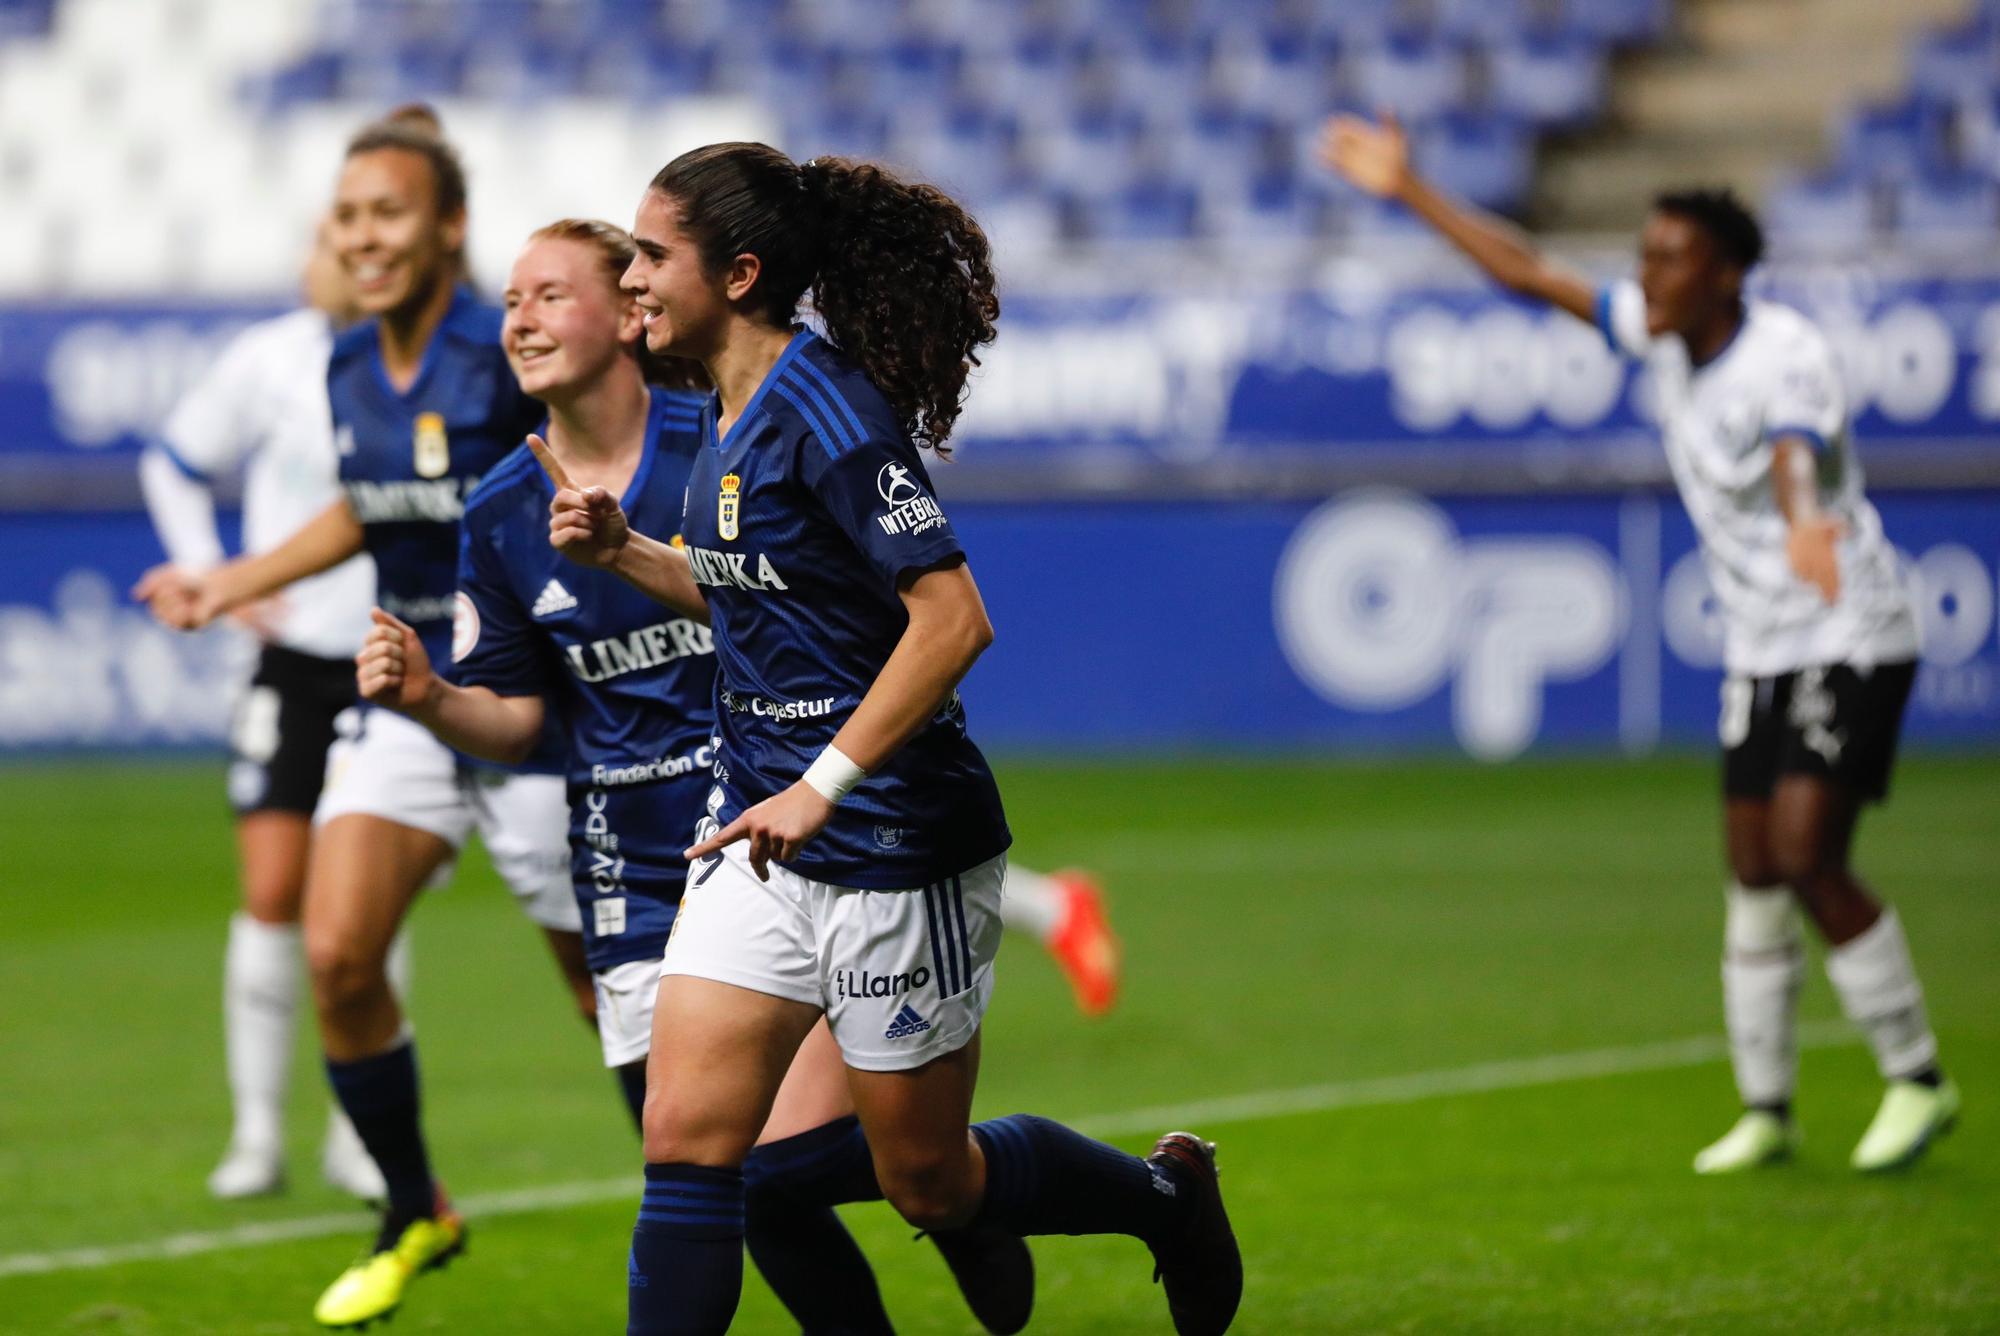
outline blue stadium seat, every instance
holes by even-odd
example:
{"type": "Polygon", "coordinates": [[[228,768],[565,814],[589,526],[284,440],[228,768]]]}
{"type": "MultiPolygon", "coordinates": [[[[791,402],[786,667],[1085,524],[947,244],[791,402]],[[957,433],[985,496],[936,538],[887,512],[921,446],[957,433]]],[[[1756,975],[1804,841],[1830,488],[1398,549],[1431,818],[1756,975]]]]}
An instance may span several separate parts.
{"type": "Polygon", "coordinates": [[[1991,254],[2000,244],[2000,187],[1982,174],[1962,174],[1951,176],[1919,176],[1899,184],[1893,197],[1894,233],[1899,241],[1921,249],[1976,249],[1978,253],[1991,254]]]}
{"type": "Polygon", "coordinates": [[[1671,16],[1671,0],[1566,0],[1562,23],[1571,31],[1603,41],[1623,45],[1631,45],[1656,40],[1666,32],[1671,16]]]}
{"type": "Polygon", "coordinates": [[[652,31],[640,38],[599,45],[592,50],[579,74],[579,90],[597,96],[614,96],[640,101],[655,101],[704,93],[713,89],[716,52],[712,45],[678,35],[652,31]]]}
{"type": "Polygon", "coordinates": [[[1919,172],[1945,170],[1952,164],[1947,135],[1951,109],[1925,98],[1913,97],[1894,103],[1859,106],[1845,113],[1839,128],[1838,163],[1842,171],[1876,180],[1900,180],[1919,172]]]}
{"type": "Polygon", "coordinates": [[[1232,200],[1210,202],[1207,213],[1215,233],[1228,240],[1252,242],[1303,241],[1327,236],[1335,214],[1327,189],[1291,176],[1275,176],[1253,181],[1232,200]]]}
{"type": "Polygon", "coordinates": [[[947,101],[954,93],[967,54],[961,45],[918,35],[907,35],[891,42],[879,51],[880,58],[873,63],[873,75],[878,97],[884,104],[903,107],[938,104],[947,101]]]}
{"type": "Polygon", "coordinates": [[[1484,207],[1512,211],[1524,204],[1532,180],[1533,135],[1521,124],[1490,114],[1456,113],[1417,133],[1413,147],[1413,156],[1421,171],[1448,190],[1484,207]]]}
{"type": "Polygon", "coordinates": [[[1401,205],[1353,193],[1340,199],[1337,225],[1350,243],[1363,245],[1378,242],[1388,242],[1406,246],[1439,245],[1435,232],[1419,218],[1401,205]]]}
{"type": "Polygon", "coordinates": [[[1087,237],[1103,242],[1174,241],[1192,239],[1199,231],[1199,197],[1193,187],[1172,179],[1151,177],[1139,179],[1110,195],[1077,200],[1087,237]]]}
{"type": "Polygon", "coordinates": [[[1406,22],[1409,6],[1405,0],[1340,0],[1339,3],[1321,4],[1310,6],[1315,31],[1352,43],[1378,43],[1406,22]]]}
{"type": "Polygon", "coordinates": [[[1968,169],[1980,172],[2000,183],[2000,89],[1984,99],[1962,107],[1958,124],[1962,159],[1968,169]]]}
{"type": "Polygon", "coordinates": [[[425,39],[391,51],[374,53],[352,52],[343,59],[337,81],[337,97],[379,104],[390,104],[449,95],[459,91],[464,62],[459,50],[425,39]]]}
{"type": "Polygon", "coordinates": [[[465,56],[458,90],[466,96],[505,102],[529,102],[572,93],[580,86],[585,54],[582,48],[556,33],[536,33],[533,40],[523,41],[515,34],[497,35],[473,44],[465,56]]]}
{"type": "Polygon", "coordinates": [[[1355,87],[1361,101],[1370,108],[1390,108],[1407,121],[1434,118],[1465,104],[1468,80],[1462,47],[1437,41],[1394,38],[1384,43],[1357,51],[1352,59],[1355,87]]]}
{"type": "Polygon", "coordinates": [[[316,50],[307,53],[287,65],[247,81],[242,93],[248,103],[266,115],[274,115],[293,105],[329,100],[337,95],[344,63],[338,52],[327,50],[316,50]]]}
{"type": "Polygon", "coordinates": [[[11,38],[38,37],[47,33],[50,28],[56,0],[0,0],[0,40],[11,38]]]}
{"type": "Polygon", "coordinates": [[[1799,177],[1778,183],[1769,194],[1764,210],[1764,223],[1783,247],[1807,253],[1853,253],[1867,248],[1879,237],[1877,194],[1868,180],[1852,176],[1799,177]]]}
{"type": "Polygon", "coordinates": [[[1540,23],[1548,22],[1546,0],[1434,0],[1435,21],[1438,33],[1445,38],[1489,45],[1510,40],[1540,23]]]}
{"type": "Polygon", "coordinates": [[[1540,36],[1525,36],[1501,42],[1486,53],[1488,98],[1497,110],[1545,128],[1572,128],[1595,118],[1602,111],[1605,89],[1605,69],[1602,48],[1589,38],[1571,33],[1540,36]]]}
{"type": "Polygon", "coordinates": [[[1914,41],[1910,64],[1910,88],[1916,95],[1932,100],[1973,101],[2000,87],[2000,23],[1975,20],[1953,28],[1927,34],[1914,41]]]}
{"type": "Polygon", "coordinates": [[[1132,182],[1138,170],[1138,152],[1144,129],[1143,121],[1132,113],[1116,109],[1078,113],[1063,126],[1041,135],[1040,156],[1047,180],[1062,193],[1081,198],[1091,198],[1112,194],[1132,182]]]}

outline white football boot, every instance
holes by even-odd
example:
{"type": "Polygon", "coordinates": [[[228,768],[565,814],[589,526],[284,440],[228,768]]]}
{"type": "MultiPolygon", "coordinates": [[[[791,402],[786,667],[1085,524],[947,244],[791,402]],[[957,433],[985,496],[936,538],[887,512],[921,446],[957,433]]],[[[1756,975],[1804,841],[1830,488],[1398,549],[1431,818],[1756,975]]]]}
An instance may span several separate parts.
{"type": "Polygon", "coordinates": [[[1935,1088],[1911,1081],[1891,1081],[1877,1112],[1851,1156],[1852,1168],[1864,1172],[1876,1172],[1903,1168],[1919,1159],[1934,1139],[1952,1129],[1959,1111],[1960,1097],[1956,1084],[1947,1079],[1935,1088]]]}
{"type": "Polygon", "coordinates": [[[1796,1147],[1798,1136],[1792,1125],[1768,1110],[1750,1109],[1745,1112],[1724,1136],[1699,1152],[1694,1159],[1693,1167],[1696,1174],[1713,1175],[1736,1173],[1788,1160],[1796,1147]]]}
{"type": "Polygon", "coordinates": [[[235,1200],[272,1194],[281,1190],[284,1183],[282,1148],[274,1145],[232,1141],[222,1159],[208,1177],[207,1188],[211,1195],[220,1200],[235,1200]]]}

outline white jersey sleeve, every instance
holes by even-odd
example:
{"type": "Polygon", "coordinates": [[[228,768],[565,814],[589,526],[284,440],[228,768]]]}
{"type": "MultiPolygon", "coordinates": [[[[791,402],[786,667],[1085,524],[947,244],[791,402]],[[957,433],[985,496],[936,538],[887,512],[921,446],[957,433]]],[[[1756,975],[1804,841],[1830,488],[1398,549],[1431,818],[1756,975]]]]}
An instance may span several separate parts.
{"type": "Polygon", "coordinates": [[[239,466],[268,437],[273,399],[266,389],[272,321],[250,326],[229,343],[218,358],[177,403],[161,429],[160,442],[187,474],[207,478],[228,472],[239,466]]]}
{"type": "Polygon", "coordinates": [[[213,490],[206,479],[190,476],[164,448],[148,448],[139,459],[139,474],[143,496],[154,528],[171,563],[188,569],[205,569],[220,563],[226,556],[218,528],[213,490]]]}
{"type": "Polygon", "coordinates": [[[1765,409],[1764,438],[1772,442],[1782,436],[1803,436],[1821,453],[1840,442],[1846,428],[1847,410],[1842,382],[1830,348],[1817,330],[1806,327],[1777,351],[1771,371],[1771,393],[1765,409]]]}
{"type": "Polygon", "coordinates": [[[1596,306],[1596,324],[1614,352],[1629,358],[1643,359],[1651,349],[1652,341],[1648,334],[1644,296],[1637,281],[1625,278],[1599,289],[1596,306]]]}

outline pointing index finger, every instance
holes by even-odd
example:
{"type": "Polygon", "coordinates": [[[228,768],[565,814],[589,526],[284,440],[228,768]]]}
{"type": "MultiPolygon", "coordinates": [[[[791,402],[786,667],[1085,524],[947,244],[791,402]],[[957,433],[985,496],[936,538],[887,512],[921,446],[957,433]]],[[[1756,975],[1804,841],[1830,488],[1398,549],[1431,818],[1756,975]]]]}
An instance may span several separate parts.
{"type": "Polygon", "coordinates": [[[527,438],[527,445],[558,490],[579,491],[568,477],[546,442],[538,434],[530,434],[527,438]]]}
{"type": "Polygon", "coordinates": [[[746,815],[739,815],[735,820],[706,839],[684,850],[683,858],[692,862],[718,852],[723,848],[748,836],[746,815]]]}

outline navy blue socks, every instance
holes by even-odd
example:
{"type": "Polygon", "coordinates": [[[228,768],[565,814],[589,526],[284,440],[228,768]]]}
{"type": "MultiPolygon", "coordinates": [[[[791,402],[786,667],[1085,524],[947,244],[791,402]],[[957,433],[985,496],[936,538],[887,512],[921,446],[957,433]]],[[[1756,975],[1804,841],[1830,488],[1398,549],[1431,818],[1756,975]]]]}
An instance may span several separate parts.
{"type": "Polygon", "coordinates": [[[888,1336],[893,1332],[869,1263],[832,1207],[837,1203],[881,1199],[868,1147],[856,1117],[850,1116],[752,1150],[744,1168],[748,1251],[762,1275],[807,1336],[888,1336]]]}
{"type": "Polygon", "coordinates": [[[628,1336],[720,1336],[728,1329],[740,1299],[745,1218],[745,1181],[741,1171],[692,1165],[646,1164],[646,1189],[634,1230],[628,1268],[628,1336]]]}
{"type": "Polygon", "coordinates": [[[986,1160],[986,1189],[975,1223],[993,1226],[1018,1235],[1123,1233],[1150,1242],[1172,1236],[1185,1222],[1184,1208],[1173,1181],[1144,1160],[1036,1115],[1016,1114],[972,1126],[986,1160]]]}
{"type": "Polygon", "coordinates": [[[405,1222],[433,1215],[437,1197],[420,1125],[419,1088],[413,1041],[405,1041],[384,1053],[350,1062],[325,1061],[332,1090],[385,1178],[390,1219],[405,1222]]]}

